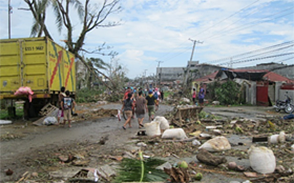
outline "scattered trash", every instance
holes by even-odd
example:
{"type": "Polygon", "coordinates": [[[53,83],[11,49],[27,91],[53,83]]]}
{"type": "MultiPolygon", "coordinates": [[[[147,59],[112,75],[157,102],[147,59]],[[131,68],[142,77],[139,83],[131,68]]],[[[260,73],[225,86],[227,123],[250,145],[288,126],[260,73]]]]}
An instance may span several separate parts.
{"type": "Polygon", "coordinates": [[[164,168],[164,172],[169,175],[171,180],[169,181],[171,182],[188,183],[190,179],[189,175],[186,168],[179,168],[181,167],[177,168],[173,167],[170,169],[168,169],[164,168]]]}
{"type": "Polygon", "coordinates": [[[201,133],[201,131],[196,131],[194,132],[189,134],[189,135],[197,137],[199,137],[199,136],[201,133]]]}
{"type": "Polygon", "coordinates": [[[239,125],[238,126],[237,124],[235,129],[237,133],[239,133],[243,134],[244,133],[242,129],[239,125]]]}
{"type": "Polygon", "coordinates": [[[146,136],[146,131],[144,130],[140,130],[142,131],[138,131],[137,134],[139,136],[146,136]]]}
{"type": "Polygon", "coordinates": [[[164,131],[161,138],[166,139],[173,139],[173,138],[182,140],[183,139],[187,139],[188,137],[186,135],[185,131],[181,128],[176,128],[172,129],[168,129],[164,131]]]}
{"type": "Polygon", "coordinates": [[[198,136],[202,138],[200,139],[210,139],[211,137],[211,135],[210,134],[202,133],[198,136]]]}
{"type": "Polygon", "coordinates": [[[294,118],[294,114],[292,112],[291,114],[284,116],[283,117],[284,120],[293,119],[294,118]]]}
{"type": "Polygon", "coordinates": [[[118,161],[122,161],[123,159],[123,157],[121,156],[113,156],[109,155],[108,157],[111,159],[118,161]]]}
{"type": "Polygon", "coordinates": [[[214,138],[209,140],[199,147],[199,149],[206,149],[206,150],[211,152],[227,150],[231,149],[231,146],[227,138],[223,136],[218,136],[214,138]]]}
{"type": "Polygon", "coordinates": [[[215,105],[220,105],[220,102],[218,101],[213,101],[212,104],[215,105]]]}
{"type": "Polygon", "coordinates": [[[57,120],[56,117],[50,116],[48,117],[46,117],[43,122],[44,125],[52,125],[57,124],[57,120]]]}
{"type": "Polygon", "coordinates": [[[253,178],[257,177],[257,176],[256,172],[243,172],[243,173],[246,177],[253,178]]]}
{"type": "Polygon", "coordinates": [[[0,120],[0,125],[11,124],[12,122],[13,121],[7,120],[0,120]]]}
{"type": "Polygon", "coordinates": [[[225,157],[218,157],[210,153],[206,150],[204,149],[200,149],[197,155],[196,156],[197,159],[201,162],[208,165],[218,166],[219,164],[226,163],[227,161],[225,157]]]}
{"type": "Polygon", "coordinates": [[[222,131],[217,129],[214,129],[213,132],[215,135],[222,135],[222,131]]]}
{"type": "Polygon", "coordinates": [[[228,164],[228,168],[231,170],[239,171],[243,171],[246,169],[244,167],[236,164],[236,162],[229,162],[228,164]]]}
{"type": "Polygon", "coordinates": [[[274,172],[276,165],[276,159],[273,153],[273,151],[263,146],[259,147],[257,147],[251,146],[249,150],[248,150],[250,165],[253,170],[259,173],[264,173],[262,174],[270,173],[274,172]]]}
{"type": "Polygon", "coordinates": [[[34,177],[38,177],[38,173],[37,172],[33,172],[31,175],[34,177]]]}
{"type": "Polygon", "coordinates": [[[147,147],[147,144],[143,143],[144,142],[141,142],[137,143],[137,146],[142,147],[147,147]]]}
{"type": "Polygon", "coordinates": [[[195,139],[192,141],[192,144],[193,146],[197,146],[201,145],[201,142],[195,139]]]}
{"type": "Polygon", "coordinates": [[[280,134],[270,135],[272,136],[268,137],[268,143],[272,144],[283,143],[285,142],[286,138],[285,134],[286,135],[284,131],[281,131],[280,134]]]}
{"type": "Polygon", "coordinates": [[[119,109],[118,112],[117,117],[120,122],[121,120],[121,114],[119,109]]]}
{"type": "Polygon", "coordinates": [[[134,159],[137,157],[131,153],[127,151],[125,151],[123,155],[124,158],[134,159]]]}
{"type": "Polygon", "coordinates": [[[101,137],[99,142],[98,143],[102,145],[104,145],[109,138],[108,139],[109,135],[105,135],[107,136],[103,136],[101,137]]]}
{"type": "Polygon", "coordinates": [[[13,171],[11,169],[7,169],[5,172],[7,176],[8,175],[9,176],[13,174],[13,171]]]}

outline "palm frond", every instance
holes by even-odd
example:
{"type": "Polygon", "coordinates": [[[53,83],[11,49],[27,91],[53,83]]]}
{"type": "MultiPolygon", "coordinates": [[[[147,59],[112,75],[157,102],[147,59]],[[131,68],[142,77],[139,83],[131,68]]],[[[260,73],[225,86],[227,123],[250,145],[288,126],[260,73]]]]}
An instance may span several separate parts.
{"type": "Polygon", "coordinates": [[[62,16],[60,12],[58,2],[57,4],[56,0],[53,0],[52,3],[53,10],[56,18],[55,21],[56,24],[59,32],[61,32],[63,24],[63,21],[62,16]]]}
{"type": "Polygon", "coordinates": [[[75,0],[75,4],[74,5],[77,10],[78,14],[80,19],[83,20],[84,14],[85,13],[84,6],[79,0],[75,0]]]}
{"type": "Polygon", "coordinates": [[[31,37],[35,37],[38,33],[40,31],[40,27],[39,23],[35,20],[34,19],[33,25],[31,29],[31,37]]]}

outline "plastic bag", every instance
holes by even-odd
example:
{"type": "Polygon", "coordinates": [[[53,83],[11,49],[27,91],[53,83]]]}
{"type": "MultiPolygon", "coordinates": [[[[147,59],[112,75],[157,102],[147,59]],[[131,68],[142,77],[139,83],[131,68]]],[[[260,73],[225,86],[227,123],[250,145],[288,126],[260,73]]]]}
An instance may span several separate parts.
{"type": "Polygon", "coordinates": [[[249,150],[248,149],[250,164],[251,168],[257,172],[264,174],[268,173],[272,173],[275,171],[276,163],[276,159],[273,153],[273,151],[263,146],[259,147],[257,147],[251,146],[249,150]]]}
{"type": "Polygon", "coordinates": [[[46,117],[43,122],[44,125],[52,125],[57,123],[57,121],[56,117],[46,117]]]}

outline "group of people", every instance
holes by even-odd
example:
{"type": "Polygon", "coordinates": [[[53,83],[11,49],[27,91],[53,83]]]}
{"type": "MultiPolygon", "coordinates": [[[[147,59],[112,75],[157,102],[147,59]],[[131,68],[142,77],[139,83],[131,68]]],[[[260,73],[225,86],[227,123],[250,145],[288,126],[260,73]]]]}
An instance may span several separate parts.
{"type": "Polygon", "coordinates": [[[125,131],[126,130],[126,126],[132,127],[131,123],[132,117],[133,119],[135,114],[137,116],[139,128],[144,127],[143,122],[145,115],[145,113],[148,113],[149,119],[150,122],[154,119],[155,111],[158,110],[160,100],[164,100],[163,99],[164,92],[159,92],[158,88],[146,90],[148,89],[143,90],[141,87],[137,92],[137,88],[127,87],[125,92],[124,94],[122,107],[120,111],[125,113],[127,119],[122,127],[125,131]]]}
{"type": "Polygon", "coordinates": [[[72,110],[75,106],[76,104],[73,98],[70,97],[70,93],[69,90],[66,90],[65,92],[65,87],[61,87],[60,94],[59,92],[58,99],[58,105],[59,109],[57,119],[57,125],[61,124],[60,123],[60,119],[63,118],[63,123],[61,123],[65,126],[67,120],[68,122],[68,127],[71,127],[72,110]]]}
{"type": "Polygon", "coordinates": [[[200,85],[200,88],[197,96],[196,89],[194,88],[193,87],[192,98],[193,103],[197,105],[196,98],[198,98],[199,105],[202,107],[204,103],[205,93],[205,88],[204,90],[203,85],[200,85]]]}

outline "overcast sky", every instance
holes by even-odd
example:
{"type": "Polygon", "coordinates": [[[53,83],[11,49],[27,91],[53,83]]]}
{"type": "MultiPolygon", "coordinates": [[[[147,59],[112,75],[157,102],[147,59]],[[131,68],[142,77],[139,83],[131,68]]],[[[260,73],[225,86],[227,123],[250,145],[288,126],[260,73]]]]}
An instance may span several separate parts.
{"type": "MultiPolygon", "coordinates": [[[[294,40],[294,0],[121,0],[122,11],[109,17],[109,21],[121,21],[121,25],[109,28],[102,28],[96,29],[87,35],[84,48],[92,50],[104,42],[120,54],[115,58],[121,64],[128,69],[127,76],[133,78],[143,75],[146,69],[146,76],[155,74],[158,61],[161,61],[160,67],[185,67],[190,59],[194,40],[201,42],[196,44],[193,60],[202,63],[226,65],[229,60],[215,61],[220,59],[286,42],[294,40]]],[[[13,9],[11,16],[11,34],[13,38],[29,37],[33,18],[29,11],[20,10],[17,8],[27,8],[26,4],[21,0],[11,0],[11,5],[13,9]]],[[[8,0],[0,0],[1,14],[1,20],[0,33],[1,39],[8,38],[8,25],[7,21],[8,13],[8,0]]],[[[233,64],[233,68],[254,65],[258,63],[275,62],[282,62],[286,64],[293,64],[292,54],[288,56],[277,57],[255,61],[233,64]]],[[[59,41],[65,38],[65,32],[59,34],[54,23],[55,21],[53,13],[50,11],[47,12],[47,22],[49,30],[53,37],[55,42],[63,46],[65,44],[59,41]]],[[[293,46],[279,51],[273,52],[273,54],[279,54],[290,53],[294,51],[293,46]]],[[[88,57],[101,57],[105,62],[110,63],[110,58],[97,55],[85,55],[88,57]]],[[[78,33],[81,23],[79,19],[75,18],[74,26],[78,33]]],[[[91,4],[99,3],[99,0],[91,0],[91,4]]]]}

